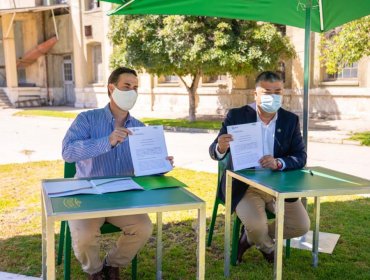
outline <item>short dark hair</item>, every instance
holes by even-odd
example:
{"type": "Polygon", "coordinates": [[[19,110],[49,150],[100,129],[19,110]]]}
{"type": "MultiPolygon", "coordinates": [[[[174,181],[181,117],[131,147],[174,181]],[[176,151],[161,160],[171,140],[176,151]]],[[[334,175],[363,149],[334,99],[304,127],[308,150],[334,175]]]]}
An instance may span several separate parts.
{"type": "MultiPolygon", "coordinates": [[[[116,85],[119,79],[119,76],[122,74],[126,74],[124,73],[131,74],[137,77],[137,74],[135,70],[125,67],[118,67],[111,73],[108,79],[108,84],[114,84],[116,85]]],[[[108,95],[110,94],[108,88],[108,95]]]]}
{"type": "Polygon", "coordinates": [[[256,77],[256,78],[255,82],[256,86],[262,81],[274,82],[278,81],[283,82],[283,80],[281,76],[278,73],[270,71],[265,71],[261,73],[256,77]]]}

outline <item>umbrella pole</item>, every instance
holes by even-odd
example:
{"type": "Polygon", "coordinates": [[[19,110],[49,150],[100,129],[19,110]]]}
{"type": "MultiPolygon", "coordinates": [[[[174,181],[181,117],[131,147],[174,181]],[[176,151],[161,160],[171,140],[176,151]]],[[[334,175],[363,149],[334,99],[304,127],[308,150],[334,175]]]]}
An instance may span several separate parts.
{"type": "Polygon", "coordinates": [[[310,76],[310,47],[311,41],[310,43],[311,27],[311,4],[312,4],[311,0],[307,0],[306,9],[305,32],[305,36],[304,59],[304,77],[303,100],[303,138],[307,152],[307,147],[308,143],[307,139],[308,127],[308,119],[309,115],[308,110],[308,96],[310,76]]]}
{"type": "MultiPolygon", "coordinates": [[[[309,88],[310,66],[310,47],[311,41],[310,43],[311,27],[311,10],[312,2],[311,0],[307,0],[306,7],[305,31],[305,36],[304,59],[304,78],[303,101],[303,140],[305,144],[305,148],[307,153],[308,139],[307,135],[308,131],[308,119],[309,115],[308,110],[308,94],[309,88]]],[[[302,203],[307,210],[307,198],[302,198],[302,203]]]]}

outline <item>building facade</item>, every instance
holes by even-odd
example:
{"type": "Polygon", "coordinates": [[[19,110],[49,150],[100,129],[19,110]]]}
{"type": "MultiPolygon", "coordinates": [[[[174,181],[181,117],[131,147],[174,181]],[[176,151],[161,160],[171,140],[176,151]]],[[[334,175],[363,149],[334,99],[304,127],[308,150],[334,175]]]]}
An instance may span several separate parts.
{"type": "MultiPolygon", "coordinates": [[[[108,101],[106,82],[110,73],[109,60],[112,48],[107,37],[109,29],[109,17],[105,14],[112,8],[109,3],[92,0],[25,0],[6,0],[0,2],[0,73],[0,86],[14,106],[22,105],[22,101],[38,96],[49,105],[67,105],[83,108],[103,107],[108,101]],[[34,54],[42,45],[44,50],[34,54]]],[[[336,75],[327,75],[318,61],[320,34],[313,34],[311,41],[311,75],[309,111],[311,116],[330,119],[347,118],[370,118],[368,111],[370,104],[370,57],[364,57],[357,63],[350,65],[336,75]]],[[[197,114],[223,115],[228,109],[240,106],[253,101],[254,76],[231,77],[226,72],[215,76],[201,78],[196,100],[197,114]]],[[[177,77],[173,76],[157,77],[141,73],[139,79],[140,86],[137,106],[142,110],[168,112],[188,112],[188,93],[177,77]]],[[[304,30],[287,26],[285,32],[295,46],[297,56],[294,60],[281,62],[279,70],[284,74],[285,81],[284,106],[301,115],[303,104],[303,76],[304,30]]]]}

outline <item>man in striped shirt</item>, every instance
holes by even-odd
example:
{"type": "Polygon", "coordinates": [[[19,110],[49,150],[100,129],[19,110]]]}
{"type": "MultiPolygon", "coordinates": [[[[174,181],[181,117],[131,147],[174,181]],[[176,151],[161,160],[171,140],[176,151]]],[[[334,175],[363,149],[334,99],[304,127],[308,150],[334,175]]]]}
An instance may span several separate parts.
{"type": "MultiPolygon", "coordinates": [[[[134,176],[134,171],[127,138],[131,132],[129,128],[145,125],[130,115],[129,111],[134,105],[137,99],[138,79],[135,71],[124,67],[120,67],[113,71],[108,80],[108,94],[110,101],[104,108],[86,111],[79,114],[67,132],[63,140],[62,156],[66,162],[76,162],[76,177],[115,176],[134,176]]],[[[139,249],[143,247],[152,233],[152,224],[147,214],[78,220],[69,221],[74,252],[83,269],[88,275],[88,279],[119,279],[119,267],[124,266],[130,262],[137,253],[139,249]],[[99,259],[100,245],[98,239],[100,235],[100,228],[106,221],[122,229],[122,233],[115,245],[107,254],[104,260],[99,259]]],[[[173,161],[173,157],[168,157],[167,160],[173,161]]]]}

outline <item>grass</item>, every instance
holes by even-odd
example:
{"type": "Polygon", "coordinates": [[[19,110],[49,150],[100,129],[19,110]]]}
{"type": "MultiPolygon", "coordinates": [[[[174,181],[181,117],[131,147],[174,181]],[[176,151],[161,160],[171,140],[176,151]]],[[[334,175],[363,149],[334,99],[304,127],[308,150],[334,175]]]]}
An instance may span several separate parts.
{"type": "Polygon", "coordinates": [[[189,122],[188,120],[182,119],[166,119],[146,118],[142,118],[141,121],[147,125],[161,125],[171,127],[176,127],[193,128],[206,129],[219,130],[221,126],[221,121],[216,121],[200,120],[193,122],[189,122]]]}
{"type": "Polygon", "coordinates": [[[60,111],[48,110],[23,110],[14,114],[14,116],[43,116],[48,117],[67,118],[74,119],[79,114],[77,113],[60,111]]]}
{"type": "MultiPolygon", "coordinates": [[[[34,276],[40,276],[41,270],[41,246],[40,179],[62,177],[63,171],[63,161],[49,161],[20,164],[0,165],[0,184],[1,188],[0,211],[0,271],[24,274],[34,276]]],[[[307,251],[292,249],[291,257],[284,260],[283,275],[284,279],[368,279],[370,272],[370,219],[369,215],[370,199],[356,196],[341,196],[330,198],[323,198],[321,206],[321,231],[336,233],[342,235],[332,255],[320,254],[319,268],[311,268],[311,253],[307,251]]],[[[194,230],[195,221],[197,214],[195,210],[164,213],[163,218],[163,279],[179,280],[194,279],[196,268],[196,234],[194,230]]],[[[189,185],[189,190],[207,202],[207,225],[212,211],[215,192],[216,175],[203,172],[199,172],[182,169],[176,169],[169,174],[189,185]]],[[[224,209],[220,207],[216,224],[212,246],[206,249],[206,279],[218,280],[223,278],[223,231],[224,209]]],[[[243,263],[236,267],[231,267],[231,279],[271,279],[273,275],[273,265],[266,263],[259,252],[253,248],[245,254],[243,263]]],[[[153,236],[139,254],[138,267],[138,279],[155,279],[155,230],[153,236]]],[[[72,279],[85,279],[85,275],[81,270],[79,263],[72,256],[72,279]]],[[[103,236],[102,243],[103,250],[111,247],[112,241],[118,234],[103,236]]],[[[121,275],[126,279],[130,279],[131,267],[121,269],[121,275]]],[[[57,267],[57,279],[62,279],[63,267],[57,267]]],[[[312,200],[309,200],[309,212],[312,213],[312,200]]],[[[151,218],[155,223],[155,216],[151,214],[151,218]]],[[[55,232],[60,233],[57,226],[55,232]]]]}
{"type": "Polygon", "coordinates": [[[348,139],[352,140],[356,140],[361,142],[361,145],[370,146],[370,131],[365,131],[367,132],[363,132],[355,133],[348,139]]]}
{"type": "MultiPolygon", "coordinates": [[[[147,125],[161,125],[171,127],[197,128],[202,129],[210,129],[219,130],[221,126],[221,121],[207,120],[198,120],[194,122],[190,122],[184,119],[168,119],[146,118],[142,118],[141,121],[147,125]]],[[[51,117],[68,118],[72,118],[72,119],[76,117],[78,113],[58,111],[48,110],[25,110],[17,112],[13,115],[18,116],[40,116],[51,117]]]]}

